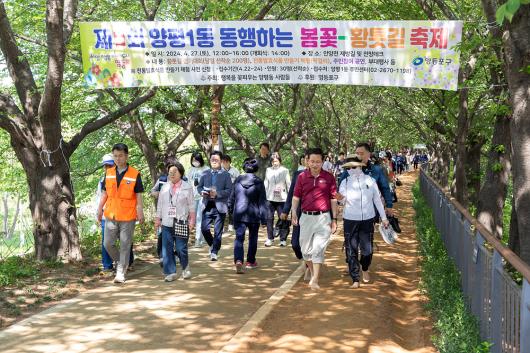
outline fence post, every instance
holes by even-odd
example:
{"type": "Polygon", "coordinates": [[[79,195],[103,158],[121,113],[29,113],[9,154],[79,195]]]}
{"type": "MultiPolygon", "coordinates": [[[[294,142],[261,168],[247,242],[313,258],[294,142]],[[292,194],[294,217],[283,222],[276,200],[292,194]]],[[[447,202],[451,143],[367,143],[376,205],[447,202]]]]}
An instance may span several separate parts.
{"type": "Polygon", "coordinates": [[[530,353],[530,283],[525,279],[523,279],[523,286],[521,296],[520,321],[520,353],[530,353]]]}
{"type": "Polygon", "coordinates": [[[503,325],[502,321],[503,301],[502,295],[503,290],[502,285],[502,270],[503,272],[502,258],[500,254],[496,249],[493,253],[491,273],[491,335],[493,345],[490,351],[492,353],[502,353],[502,329],[503,325]]]}

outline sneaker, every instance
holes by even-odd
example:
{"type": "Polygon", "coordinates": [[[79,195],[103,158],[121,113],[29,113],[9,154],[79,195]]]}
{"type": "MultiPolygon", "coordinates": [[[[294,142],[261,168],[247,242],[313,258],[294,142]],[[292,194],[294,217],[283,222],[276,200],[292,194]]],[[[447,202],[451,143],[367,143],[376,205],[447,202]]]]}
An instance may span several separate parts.
{"type": "Polygon", "coordinates": [[[285,241],[280,241],[280,247],[286,247],[287,246],[287,242],[285,241]]]}
{"type": "Polygon", "coordinates": [[[236,269],[236,273],[239,274],[244,274],[244,270],[242,261],[238,260],[239,261],[236,261],[235,265],[236,269]]]}
{"type": "Polygon", "coordinates": [[[125,282],[125,278],[123,274],[124,273],[117,273],[113,281],[115,283],[123,283],[125,282]]]}
{"type": "Polygon", "coordinates": [[[234,232],[234,228],[233,225],[229,225],[228,228],[228,232],[234,232]]]}
{"type": "Polygon", "coordinates": [[[196,240],[194,246],[196,248],[201,248],[204,244],[203,242],[199,241],[196,240]]]}
{"type": "Polygon", "coordinates": [[[269,247],[273,245],[274,241],[275,240],[267,239],[264,244],[266,247],[269,247]]]}
{"type": "Polygon", "coordinates": [[[370,278],[370,273],[367,271],[363,271],[362,274],[362,279],[364,283],[366,283],[370,282],[371,276],[370,278]]]}
{"type": "Polygon", "coordinates": [[[182,278],[185,279],[190,279],[192,275],[191,271],[190,271],[189,267],[190,266],[186,267],[187,268],[183,270],[182,274],[182,278]]]}
{"type": "Polygon", "coordinates": [[[388,244],[392,244],[396,241],[397,237],[396,233],[390,225],[386,229],[381,222],[379,226],[379,231],[384,241],[388,244]]]}
{"type": "Polygon", "coordinates": [[[212,261],[217,261],[218,259],[218,255],[212,252],[210,255],[211,262],[212,261]]]}
{"type": "Polygon", "coordinates": [[[176,273],[172,273],[172,274],[167,275],[164,279],[165,282],[169,282],[174,281],[177,277],[176,273]]]}
{"type": "Polygon", "coordinates": [[[180,263],[180,260],[178,256],[175,256],[175,263],[178,264],[180,263]]]}
{"type": "Polygon", "coordinates": [[[258,267],[258,264],[256,260],[254,263],[252,263],[247,261],[246,264],[246,268],[249,269],[254,269],[258,267]]]}

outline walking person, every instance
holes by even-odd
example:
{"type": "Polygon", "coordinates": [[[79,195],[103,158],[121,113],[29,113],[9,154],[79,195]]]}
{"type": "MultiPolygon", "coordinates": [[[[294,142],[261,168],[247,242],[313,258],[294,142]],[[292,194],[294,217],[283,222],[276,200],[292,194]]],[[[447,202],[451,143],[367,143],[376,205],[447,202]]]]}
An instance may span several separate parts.
{"type": "MultiPolygon", "coordinates": [[[[267,239],[264,245],[268,247],[272,246],[274,242],[274,223],[275,213],[280,216],[285,202],[287,198],[287,194],[291,183],[291,181],[288,169],[281,165],[281,158],[278,152],[271,155],[271,167],[267,168],[264,183],[266,192],[266,196],[269,206],[269,212],[267,224],[267,239]]],[[[283,247],[287,246],[287,239],[288,229],[281,229],[278,234],[280,238],[280,246],[283,247]]]]}
{"type": "Polygon", "coordinates": [[[125,277],[129,264],[129,260],[136,221],[143,225],[144,219],[142,196],[141,193],[145,191],[139,171],[132,167],[127,163],[128,157],[128,146],[122,143],[118,143],[113,146],[112,151],[113,157],[116,167],[107,169],[102,187],[103,192],[101,198],[98,208],[98,221],[101,222],[103,215],[103,208],[106,221],[105,224],[105,235],[104,246],[113,261],[118,263],[116,275],[114,282],[119,283],[125,282],[125,277]],[[120,250],[116,249],[116,241],[119,237],[120,241],[120,250]]]}
{"type": "Polygon", "coordinates": [[[321,266],[324,262],[325,251],[330,239],[331,233],[335,233],[337,226],[337,200],[335,199],[336,189],[336,184],[334,176],[330,173],[322,170],[322,166],[324,158],[322,150],[318,148],[313,148],[308,151],[309,161],[309,168],[300,174],[296,183],[292,205],[292,209],[296,210],[301,201],[302,214],[299,220],[296,212],[291,212],[293,225],[300,224],[300,243],[303,256],[311,274],[310,286],[314,291],[320,288],[318,284],[321,266]]]}
{"type": "Polygon", "coordinates": [[[228,202],[228,208],[233,215],[236,238],[234,242],[234,262],[236,269],[236,273],[241,274],[245,272],[245,266],[247,270],[258,267],[256,259],[259,226],[267,224],[268,212],[263,181],[254,174],[259,168],[258,163],[254,158],[247,158],[244,162],[243,167],[245,174],[241,175],[235,180],[234,187],[228,202]],[[248,245],[246,266],[243,265],[244,257],[244,248],[245,234],[247,227],[249,231],[249,241],[248,245]]]}
{"type": "Polygon", "coordinates": [[[259,155],[256,157],[259,167],[258,171],[254,174],[264,181],[267,168],[270,167],[270,147],[268,143],[264,142],[260,144],[259,149],[259,155]]]}
{"type": "Polygon", "coordinates": [[[350,161],[345,163],[344,167],[349,174],[347,178],[343,180],[339,187],[339,192],[336,196],[339,201],[344,204],[343,218],[344,220],[344,231],[346,254],[346,260],[348,264],[349,273],[353,282],[352,287],[357,289],[360,285],[360,266],[362,269],[362,278],[365,283],[370,281],[369,267],[371,263],[373,255],[373,243],[374,219],[376,215],[374,205],[377,209],[382,220],[383,225],[386,229],[389,224],[383,206],[380,193],[375,180],[371,177],[363,173],[362,168],[366,166],[359,158],[355,157],[350,161]],[[358,259],[359,248],[361,255],[358,259]]]}
{"type": "Polygon", "coordinates": [[[201,228],[203,206],[201,194],[197,189],[201,177],[204,172],[209,169],[205,164],[203,157],[201,153],[196,151],[197,152],[193,152],[190,158],[190,163],[192,166],[188,171],[187,175],[188,182],[192,185],[195,203],[196,222],[195,233],[195,241],[194,246],[198,248],[203,246],[206,243],[202,235],[201,228]]]}
{"type": "Polygon", "coordinates": [[[229,174],[221,168],[221,163],[222,153],[218,151],[213,151],[210,157],[210,164],[211,168],[203,173],[200,179],[197,189],[201,195],[203,208],[202,215],[201,230],[204,238],[210,247],[210,257],[211,261],[217,261],[219,252],[221,245],[225,218],[228,211],[227,202],[232,190],[232,182],[229,174]],[[212,236],[210,228],[213,223],[214,227],[214,236],[212,236]]]}
{"type": "MultiPolygon", "coordinates": [[[[240,172],[235,168],[231,166],[232,161],[231,157],[227,154],[223,154],[222,161],[222,169],[229,173],[231,178],[232,183],[233,185],[235,181],[240,174],[240,172]]],[[[229,211],[228,216],[228,232],[232,232],[234,231],[234,227],[233,222],[232,215],[229,211]]]]}
{"type": "MultiPolygon", "coordinates": [[[[159,177],[151,190],[150,194],[155,200],[155,206],[157,205],[160,192],[163,186],[168,182],[168,176],[164,171],[159,177]]],[[[161,227],[155,227],[155,231],[157,236],[157,254],[159,261],[161,268],[163,265],[162,239],[162,232],[161,227]]],[[[167,169],[167,162],[163,169],[167,169]]]]}
{"type": "Polygon", "coordinates": [[[188,252],[188,242],[190,233],[192,233],[195,227],[195,203],[193,193],[193,187],[181,178],[185,175],[185,170],[181,163],[175,161],[167,164],[168,177],[168,181],[161,189],[158,199],[155,222],[155,227],[161,227],[162,233],[163,269],[166,282],[174,281],[177,277],[176,268],[175,249],[182,269],[182,278],[187,279],[191,278],[191,272],[189,267],[188,252]]]}

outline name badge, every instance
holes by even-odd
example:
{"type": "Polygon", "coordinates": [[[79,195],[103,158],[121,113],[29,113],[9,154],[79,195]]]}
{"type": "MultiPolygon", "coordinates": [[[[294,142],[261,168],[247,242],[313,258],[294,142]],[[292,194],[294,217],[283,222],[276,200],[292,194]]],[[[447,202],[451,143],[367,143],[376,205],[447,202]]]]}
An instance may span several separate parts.
{"type": "Polygon", "coordinates": [[[168,212],[168,217],[173,218],[177,217],[176,216],[176,207],[172,206],[170,206],[168,212]]]}

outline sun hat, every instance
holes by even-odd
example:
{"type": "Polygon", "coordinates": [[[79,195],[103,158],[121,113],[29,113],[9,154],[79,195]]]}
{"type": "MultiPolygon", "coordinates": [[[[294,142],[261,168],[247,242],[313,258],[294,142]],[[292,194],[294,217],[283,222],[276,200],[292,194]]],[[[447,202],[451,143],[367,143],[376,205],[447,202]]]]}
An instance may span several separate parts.
{"type": "Polygon", "coordinates": [[[354,156],[349,156],[345,159],[345,163],[342,166],[343,168],[360,167],[366,166],[366,164],[361,161],[357,156],[353,155],[354,156]]]}
{"type": "Polygon", "coordinates": [[[113,155],[111,154],[105,154],[102,159],[101,164],[102,166],[107,165],[113,166],[115,164],[114,162],[113,155]]]}

